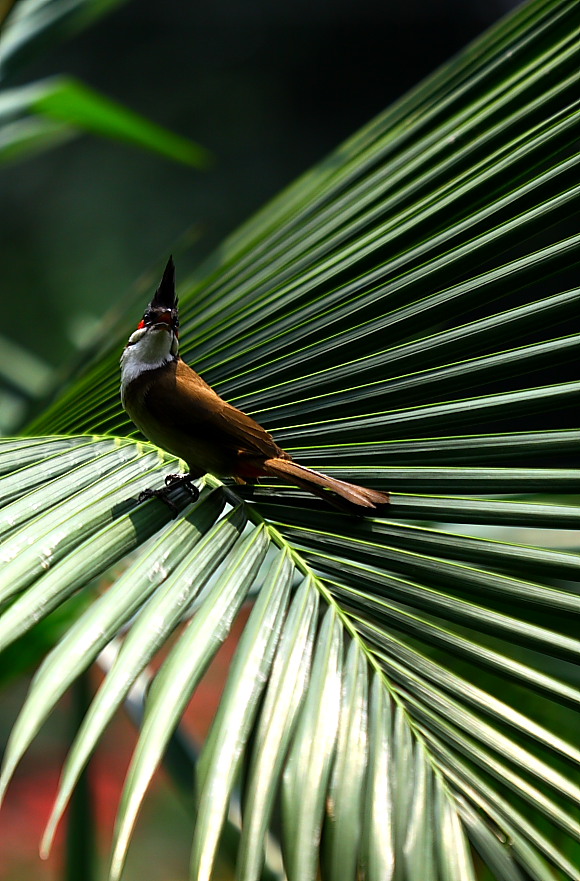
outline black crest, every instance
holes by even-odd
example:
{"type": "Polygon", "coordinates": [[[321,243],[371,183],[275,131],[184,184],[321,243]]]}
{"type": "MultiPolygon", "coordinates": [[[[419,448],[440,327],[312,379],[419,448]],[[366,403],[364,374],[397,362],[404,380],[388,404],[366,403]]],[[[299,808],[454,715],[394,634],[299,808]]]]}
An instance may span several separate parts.
{"type": "Polygon", "coordinates": [[[150,309],[176,310],[178,305],[178,299],[175,292],[175,268],[172,256],[170,256],[164,271],[162,279],[150,304],[150,309]]]}

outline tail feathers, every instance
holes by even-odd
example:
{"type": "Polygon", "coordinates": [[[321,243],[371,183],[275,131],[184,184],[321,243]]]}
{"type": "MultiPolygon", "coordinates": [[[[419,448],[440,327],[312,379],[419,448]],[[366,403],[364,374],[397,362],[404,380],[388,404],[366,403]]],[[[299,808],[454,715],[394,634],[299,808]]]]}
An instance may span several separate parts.
{"type": "Polygon", "coordinates": [[[291,460],[273,458],[265,461],[262,466],[262,473],[268,475],[285,479],[301,488],[305,489],[345,510],[350,511],[350,505],[373,510],[389,503],[389,494],[339,480],[300,465],[291,460]],[[329,490],[340,498],[330,497],[325,490],[329,490]],[[340,499],[344,499],[349,505],[341,504],[340,499]]]}

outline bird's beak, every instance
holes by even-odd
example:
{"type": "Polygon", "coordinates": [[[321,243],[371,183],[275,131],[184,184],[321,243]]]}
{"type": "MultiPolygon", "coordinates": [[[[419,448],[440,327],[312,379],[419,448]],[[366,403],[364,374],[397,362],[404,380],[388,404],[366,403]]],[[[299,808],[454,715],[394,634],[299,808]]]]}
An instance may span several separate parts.
{"type": "Polygon", "coordinates": [[[163,328],[170,332],[173,330],[172,325],[172,319],[173,317],[171,311],[166,311],[161,313],[157,316],[157,320],[152,326],[156,329],[163,328]]]}

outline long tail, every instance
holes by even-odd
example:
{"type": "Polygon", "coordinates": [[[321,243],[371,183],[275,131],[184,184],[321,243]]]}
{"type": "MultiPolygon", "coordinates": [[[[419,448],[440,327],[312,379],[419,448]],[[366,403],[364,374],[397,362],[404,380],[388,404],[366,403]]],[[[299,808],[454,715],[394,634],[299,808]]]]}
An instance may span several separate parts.
{"type": "Polygon", "coordinates": [[[343,510],[351,511],[351,506],[374,510],[389,503],[389,494],[342,481],[300,465],[291,460],[272,458],[263,462],[261,470],[263,474],[285,479],[299,487],[305,489],[326,500],[343,510]],[[340,499],[344,499],[349,505],[341,504],[340,499]],[[327,494],[329,489],[335,496],[327,494]]]}

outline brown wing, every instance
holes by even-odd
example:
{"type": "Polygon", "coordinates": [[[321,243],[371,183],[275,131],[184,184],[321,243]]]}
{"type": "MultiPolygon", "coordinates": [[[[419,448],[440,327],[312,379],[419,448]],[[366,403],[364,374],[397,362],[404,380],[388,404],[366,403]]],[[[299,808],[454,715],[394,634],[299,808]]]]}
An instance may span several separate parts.
{"type": "Polygon", "coordinates": [[[270,434],[253,419],[221,398],[201,377],[180,359],[171,370],[164,368],[163,378],[150,385],[145,394],[147,407],[152,414],[169,428],[174,428],[189,434],[192,438],[202,436],[204,441],[215,444],[221,448],[226,447],[236,452],[255,454],[266,457],[287,456],[277,445],[270,434]]]}

